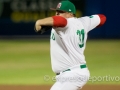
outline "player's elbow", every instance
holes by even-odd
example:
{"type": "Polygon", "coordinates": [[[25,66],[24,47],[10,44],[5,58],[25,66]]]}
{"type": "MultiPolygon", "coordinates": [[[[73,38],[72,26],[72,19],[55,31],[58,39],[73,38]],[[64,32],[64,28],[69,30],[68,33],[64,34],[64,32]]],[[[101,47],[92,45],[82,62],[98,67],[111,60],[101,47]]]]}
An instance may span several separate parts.
{"type": "Polygon", "coordinates": [[[102,14],[98,14],[98,15],[100,19],[100,24],[97,26],[99,27],[103,25],[106,21],[106,16],[102,14]]]}

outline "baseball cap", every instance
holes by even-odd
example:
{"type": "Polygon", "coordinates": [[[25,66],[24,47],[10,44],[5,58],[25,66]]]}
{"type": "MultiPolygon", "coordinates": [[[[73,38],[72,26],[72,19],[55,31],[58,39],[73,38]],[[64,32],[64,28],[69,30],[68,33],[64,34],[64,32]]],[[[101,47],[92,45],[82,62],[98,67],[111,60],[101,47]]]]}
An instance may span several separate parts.
{"type": "Polygon", "coordinates": [[[76,14],[76,9],[74,4],[68,0],[64,0],[59,3],[58,4],[56,8],[49,8],[52,10],[58,10],[68,12],[75,14],[76,14]]]}

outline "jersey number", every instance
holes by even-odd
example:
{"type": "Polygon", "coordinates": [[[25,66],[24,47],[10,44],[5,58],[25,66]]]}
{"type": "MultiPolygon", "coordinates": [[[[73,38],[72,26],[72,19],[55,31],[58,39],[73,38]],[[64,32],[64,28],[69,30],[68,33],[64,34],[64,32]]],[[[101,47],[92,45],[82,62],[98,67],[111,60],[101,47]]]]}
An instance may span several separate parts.
{"type": "Polygon", "coordinates": [[[51,33],[51,37],[49,37],[53,40],[55,40],[55,37],[54,33],[51,33]]]}
{"type": "Polygon", "coordinates": [[[77,34],[79,37],[80,43],[79,41],[79,46],[80,48],[84,47],[84,38],[85,32],[84,34],[84,29],[80,30],[77,30],[77,34]]]}

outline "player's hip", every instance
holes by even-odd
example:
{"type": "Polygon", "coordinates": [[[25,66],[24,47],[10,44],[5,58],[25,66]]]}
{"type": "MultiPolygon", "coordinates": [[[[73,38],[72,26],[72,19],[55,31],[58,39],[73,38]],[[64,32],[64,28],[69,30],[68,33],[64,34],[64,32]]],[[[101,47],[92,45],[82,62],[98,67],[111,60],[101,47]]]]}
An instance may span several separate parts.
{"type": "Polygon", "coordinates": [[[66,73],[69,72],[67,73],[71,72],[81,74],[85,75],[83,74],[90,74],[88,68],[86,64],[78,64],[80,65],[75,65],[64,70],[58,73],[55,74],[58,75],[59,75],[63,73],[66,73]]]}
{"type": "Polygon", "coordinates": [[[82,64],[80,65],[76,65],[65,70],[59,73],[56,77],[57,82],[70,82],[68,81],[80,84],[82,83],[83,84],[87,82],[89,80],[90,74],[86,64],[82,64]]]}

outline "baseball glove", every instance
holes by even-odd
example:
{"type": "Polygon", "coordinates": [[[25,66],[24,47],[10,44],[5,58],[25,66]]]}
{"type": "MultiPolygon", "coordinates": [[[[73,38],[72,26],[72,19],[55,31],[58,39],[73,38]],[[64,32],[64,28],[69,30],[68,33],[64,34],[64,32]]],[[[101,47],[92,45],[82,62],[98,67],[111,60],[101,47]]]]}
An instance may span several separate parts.
{"type": "Polygon", "coordinates": [[[42,34],[46,32],[47,32],[47,31],[52,29],[52,26],[42,26],[42,27],[38,32],[35,27],[34,29],[36,33],[37,31],[38,34],[42,34]]]}

